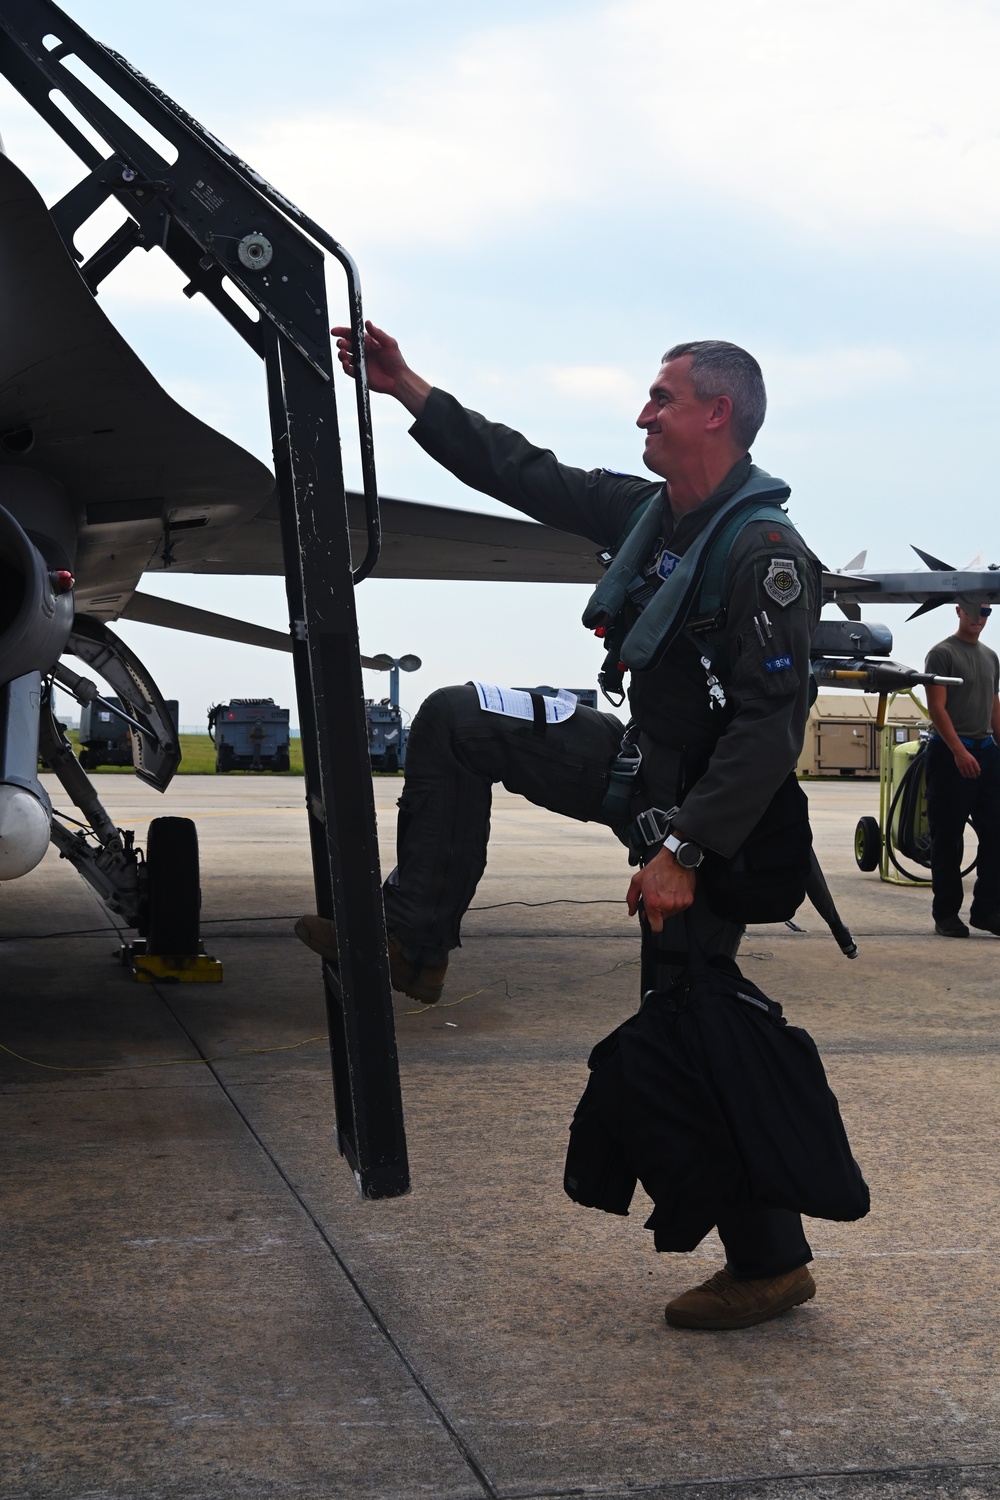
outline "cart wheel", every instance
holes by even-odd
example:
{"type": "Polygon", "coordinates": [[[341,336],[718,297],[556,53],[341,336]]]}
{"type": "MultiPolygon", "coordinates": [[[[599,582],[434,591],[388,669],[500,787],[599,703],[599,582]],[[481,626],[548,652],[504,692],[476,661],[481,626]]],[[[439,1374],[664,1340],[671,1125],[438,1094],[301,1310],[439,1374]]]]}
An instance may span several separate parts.
{"type": "Polygon", "coordinates": [[[856,862],[862,872],[872,872],[878,868],[882,850],[882,838],[880,826],[876,818],[869,816],[860,819],[855,829],[854,850],[856,862]]]}
{"type": "Polygon", "coordinates": [[[177,817],[159,817],[150,822],[147,839],[146,858],[148,881],[147,951],[152,954],[171,955],[191,955],[198,953],[200,930],[199,916],[201,900],[197,831],[193,820],[177,817]]]}

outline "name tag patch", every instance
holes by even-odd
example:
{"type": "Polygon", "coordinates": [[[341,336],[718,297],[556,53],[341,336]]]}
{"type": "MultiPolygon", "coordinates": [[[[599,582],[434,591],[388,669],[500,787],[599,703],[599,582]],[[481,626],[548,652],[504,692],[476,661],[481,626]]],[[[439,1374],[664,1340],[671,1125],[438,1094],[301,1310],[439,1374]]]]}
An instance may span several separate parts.
{"type": "Polygon", "coordinates": [[[793,661],[791,655],[784,655],[765,660],[764,664],[766,672],[773,673],[792,669],[793,665],[793,661]]]}
{"type": "Polygon", "coordinates": [[[802,584],[798,574],[795,560],[786,558],[772,558],[763,581],[763,586],[768,595],[781,607],[787,607],[802,594],[802,584]]]}

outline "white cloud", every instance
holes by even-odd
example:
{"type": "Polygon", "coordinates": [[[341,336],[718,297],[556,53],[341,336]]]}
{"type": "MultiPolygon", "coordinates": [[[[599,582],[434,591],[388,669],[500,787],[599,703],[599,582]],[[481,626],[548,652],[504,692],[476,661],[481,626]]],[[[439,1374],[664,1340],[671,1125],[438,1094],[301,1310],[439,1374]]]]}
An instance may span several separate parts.
{"type": "Polygon", "coordinates": [[[450,55],[420,62],[388,83],[368,108],[314,109],[291,120],[249,120],[239,138],[251,161],[353,245],[467,244],[564,202],[593,203],[596,223],[620,201],[647,206],[653,223],[680,183],[741,200],[820,232],[862,226],[916,226],[979,236],[1000,231],[1000,196],[993,189],[1000,167],[1000,105],[994,81],[1000,57],[1000,13],[971,0],[814,0],[718,0],[712,7],[681,5],[678,0],[626,0],[568,23],[553,19],[484,31],[450,55]]]}
{"type": "Polygon", "coordinates": [[[547,383],[562,394],[574,398],[604,402],[629,402],[634,405],[642,394],[633,376],[619,367],[598,365],[577,365],[549,368],[545,373],[547,383]]]}

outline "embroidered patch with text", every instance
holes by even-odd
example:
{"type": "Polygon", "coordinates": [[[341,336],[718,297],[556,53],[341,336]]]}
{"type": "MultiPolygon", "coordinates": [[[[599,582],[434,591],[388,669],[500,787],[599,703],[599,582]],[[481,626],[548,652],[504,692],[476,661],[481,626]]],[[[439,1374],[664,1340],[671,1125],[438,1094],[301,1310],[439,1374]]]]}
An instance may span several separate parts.
{"type": "Polygon", "coordinates": [[[786,558],[772,558],[763,581],[763,586],[767,594],[781,607],[787,607],[799,597],[802,591],[802,584],[798,574],[795,560],[786,558]]]}
{"type": "Polygon", "coordinates": [[[766,660],[764,664],[766,672],[773,673],[792,669],[793,665],[793,661],[791,655],[784,655],[766,660]]]}

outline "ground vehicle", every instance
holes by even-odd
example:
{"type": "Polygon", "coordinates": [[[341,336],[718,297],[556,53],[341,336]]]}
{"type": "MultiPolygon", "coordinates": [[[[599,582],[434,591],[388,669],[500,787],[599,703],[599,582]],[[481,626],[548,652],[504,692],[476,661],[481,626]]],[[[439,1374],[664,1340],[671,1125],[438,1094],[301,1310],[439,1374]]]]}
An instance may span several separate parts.
{"type": "Polygon", "coordinates": [[[288,772],[290,765],[290,710],[277,706],[271,698],[245,698],[211,706],[208,715],[208,730],[216,749],[216,773],[224,773],[234,770],[265,770],[288,772]]]}
{"type": "Polygon", "coordinates": [[[408,728],[403,722],[401,708],[388,699],[377,702],[366,698],[365,707],[369,741],[369,751],[373,770],[394,773],[404,768],[408,728]]]}
{"type": "MultiPolygon", "coordinates": [[[[85,704],[81,708],[79,733],[80,747],[79,760],[84,769],[91,770],[105,765],[129,766],[133,764],[131,733],[127,719],[114,710],[125,708],[118,697],[110,697],[103,702],[97,701],[85,704]]],[[[166,707],[175,728],[178,722],[178,700],[166,700],[166,707]]]]}

